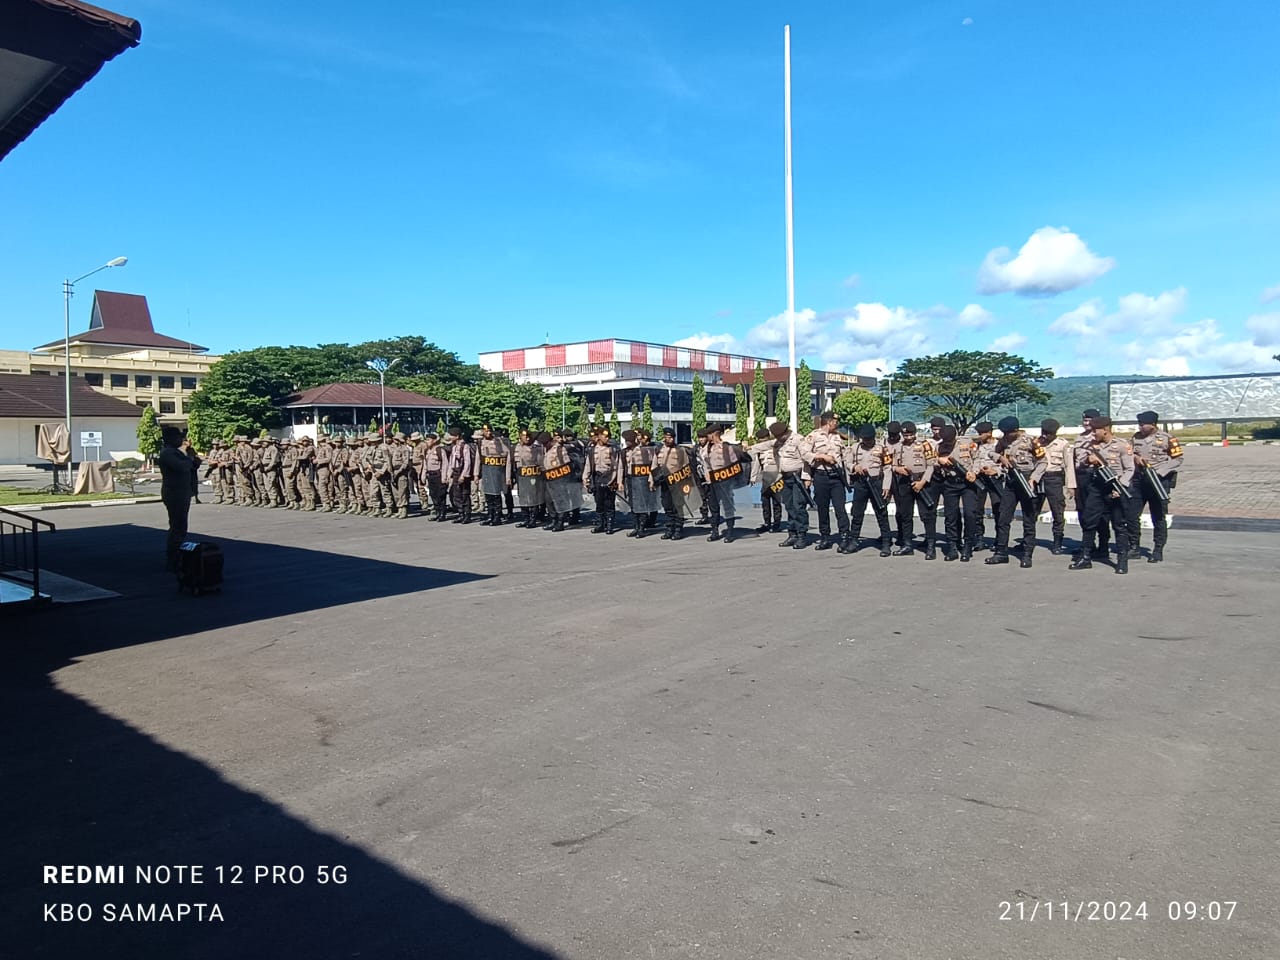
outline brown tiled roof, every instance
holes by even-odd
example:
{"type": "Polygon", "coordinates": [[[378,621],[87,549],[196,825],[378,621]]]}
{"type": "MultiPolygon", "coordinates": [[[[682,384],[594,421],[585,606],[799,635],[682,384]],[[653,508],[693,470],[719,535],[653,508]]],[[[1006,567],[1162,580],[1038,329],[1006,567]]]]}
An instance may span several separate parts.
{"type": "MultiPolygon", "coordinates": [[[[378,407],[382,404],[381,386],[377,383],[335,383],[311,388],[292,395],[282,400],[279,405],[286,407],[337,406],[378,407]]],[[[443,409],[458,409],[460,405],[444,400],[389,386],[385,389],[385,401],[388,406],[405,407],[421,407],[443,409]]]]}
{"type": "MultiPolygon", "coordinates": [[[[90,330],[70,336],[72,342],[93,343],[205,353],[207,347],[155,333],[146,296],[97,290],[94,294],[94,301],[90,330]]],[[[63,346],[64,341],[59,339],[34,348],[39,351],[63,346]]]]}
{"type": "MultiPolygon", "coordinates": [[[[0,418],[30,418],[53,421],[61,420],[65,415],[65,391],[63,378],[59,376],[43,375],[0,374],[0,418]]],[[[72,415],[76,417],[116,417],[138,419],[144,411],[141,407],[101,393],[88,386],[81,378],[72,377],[71,405],[72,415]]]]}
{"type": "Polygon", "coordinates": [[[0,7],[5,29],[0,36],[0,126],[0,159],[7,155],[101,69],[105,63],[140,41],[141,27],[138,21],[74,0],[3,0],[0,7]]]}

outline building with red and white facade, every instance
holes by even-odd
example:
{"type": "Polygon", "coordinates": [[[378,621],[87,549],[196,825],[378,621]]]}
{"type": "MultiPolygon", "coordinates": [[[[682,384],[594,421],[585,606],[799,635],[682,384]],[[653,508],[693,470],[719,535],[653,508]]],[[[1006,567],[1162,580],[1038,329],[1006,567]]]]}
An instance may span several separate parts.
{"type": "Polygon", "coordinates": [[[732,374],[753,374],[757,364],[766,369],[779,367],[778,360],[619,339],[608,339],[573,343],[557,344],[481,353],[478,362],[485,371],[503,373],[519,382],[536,382],[552,393],[569,386],[593,408],[597,403],[625,417],[633,404],[640,408],[647,393],[657,423],[674,426],[681,441],[689,439],[692,416],[692,380],[697,374],[705,384],[709,419],[727,422],[735,416],[734,389],[724,379],[732,374]]]}

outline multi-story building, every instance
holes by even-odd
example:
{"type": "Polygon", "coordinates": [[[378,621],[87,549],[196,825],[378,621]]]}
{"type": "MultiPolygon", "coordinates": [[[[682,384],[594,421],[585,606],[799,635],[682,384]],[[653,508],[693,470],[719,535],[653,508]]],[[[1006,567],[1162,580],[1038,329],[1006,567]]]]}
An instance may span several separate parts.
{"type": "MultiPolygon", "coordinates": [[[[221,357],[208,355],[206,347],[155,332],[145,296],[95,290],[89,328],[70,337],[71,374],[97,391],[141,407],[153,406],[162,421],[185,424],[188,400],[212,365],[221,357]]],[[[0,351],[0,373],[63,377],[64,373],[64,338],[60,338],[29,351],[0,351]]]]}
{"type": "MultiPolygon", "coordinates": [[[[768,389],[767,421],[774,417],[778,392],[787,390],[789,371],[778,360],[633,341],[612,339],[565,344],[558,344],[481,353],[478,361],[483,370],[503,373],[519,382],[535,382],[551,393],[571,386],[575,397],[584,396],[590,408],[599,403],[606,411],[615,410],[625,417],[633,404],[642,408],[644,396],[648,394],[656,422],[674,427],[681,442],[690,440],[692,415],[692,381],[695,373],[705,381],[708,419],[727,422],[735,416],[734,385],[742,385],[749,403],[757,364],[761,367],[768,389]]],[[[811,372],[812,389],[809,406],[813,415],[829,408],[835,395],[854,388],[875,389],[876,379],[820,370],[811,372]]]]}
{"type": "Polygon", "coordinates": [[[479,364],[486,371],[503,373],[517,381],[537,383],[550,393],[572,386],[574,397],[583,396],[590,407],[600,404],[606,411],[615,410],[625,418],[634,404],[640,409],[647,394],[656,421],[674,427],[681,441],[690,439],[692,416],[692,380],[698,374],[705,384],[708,418],[728,421],[735,415],[734,388],[724,383],[727,374],[753,372],[757,364],[766,369],[778,366],[778,360],[617,339],[561,344],[544,344],[540,346],[480,353],[479,364]]]}

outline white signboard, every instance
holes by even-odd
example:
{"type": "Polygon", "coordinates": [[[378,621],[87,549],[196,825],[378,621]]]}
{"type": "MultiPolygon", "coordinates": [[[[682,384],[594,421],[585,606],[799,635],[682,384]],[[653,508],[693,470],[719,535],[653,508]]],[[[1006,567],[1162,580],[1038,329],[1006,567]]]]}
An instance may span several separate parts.
{"type": "Polygon", "coordinates": [[[1110,415],[1118,423],[1134,423],[1139,412],[1154,410],[1163,421],[1195,421],[1268,419],[1280,417],[1280,373],[1260,373],[1213,377],[1187,377],[1108,383],[1110,415]]]}
{"type": "Polygon", "coordinates": [[[102,431],[82,431],[80,434],[80,445],[83,447],[101,447],[102,443],[102,431]]]}

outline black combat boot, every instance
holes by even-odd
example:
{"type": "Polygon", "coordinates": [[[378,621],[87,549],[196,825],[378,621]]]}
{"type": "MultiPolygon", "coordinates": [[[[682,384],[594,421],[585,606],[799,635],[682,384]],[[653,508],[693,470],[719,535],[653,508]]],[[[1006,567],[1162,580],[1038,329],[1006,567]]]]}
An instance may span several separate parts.
{"type": "Polygon", "coordinates": [[[643,525],[644,530],[656,529],[658,516],[658,511],[649,511],[643,525]]]}
{"type": "Polygon", "coordinates": [[[633,529],[626,536],[639,539],[644,537],[644,519],[642,515],[638,514],[633,514],[633,529]]]}
{"type": "Polygon", "coordinates": [[[948,541],[943,544],[943,554],[944,562],[950,562],[959,559],[960,553],[960,548],[958,543],[948,541]]]}
{"type": "Polygon", "coordinates": [[[1115,565],[1115,573],[1123,575],[1128,573],[1128,563],[1130,552],[1122,552],[1117,558],[1115,565]]]}
{"type": "Polygon", "coordinates": [[[581,523],[581,508],[576,508],[572,510],[568,520],[568,525],[576,526],[581,523]]]}
{"type": "Polygon", "coordinates": [[[974,551],[974,546],[972,542],[966,542],[961,546],[959,558],[961,562],[970,562],[974,551]]]}
{"type": "Polygon", "coordinates": [[[706,539],[710,542],[721,540],[721,536],[718,523],[713,523],[711,526],[711,531],[706,539]]]}
{"type": "Polygon", "coordinates": [[[1061,555],[1063,552],[1063,537],[1060,533],[1053,536],[1053,541],[1049,551],[1053,555],[1061,555]]]}
{"type": "Polygon", "coordinates": [[[820,535],[818,541],[815,546],[815,551],[823,551],[831,549],[834,545],[830,535],[820,535]]]}
{"type": "Polygon", "coordinates": [[[905,542],[904,544],[893,551],[893,556],[907,556],[914,555],[915,552],[914,547],[911,542],[905,542]]]}
{"type": "Polygon", "coordinates": [[[731,543],[734,539],[734,525],[735,521],[729,519],[726,523],[726,529],[722,539],[723,543],[731,543]]]}
{"type": "Polygon", "coordinates": [[[892,536],[888,537],[883,537],[881,541],[881,547],[879,556],[883,558],[892,556],[891,546],[892,544],[892,536]]]}
{"type": "Polygon", "coordinates": [[[984,560],[984,564],[989,565],[1008,564],[1009,560],[1007,549],[996,547],[993,551],[992,555],[988,557],[984,560]]]}
{"type": "Polygon", "coordinates": [[[1157,563],[1163,561],[1163,544],[1154,546],[1148,559],[1148,563],[1157,563]]]}
{"type": "Polygon", "coordinates": [[[611,510],[605,512],[604,531],[607,535],[611,535],[615,533],[615,511],[611,510]]]}
{"type": "Polygon", "coordinates": [[[854,541],[848,533],[842,535],[837,551],[839,554],[849,554],[855,551],[854,541]]]}
{"type": "Polygon", "coordinates": [[[1089,553],[1083,551],[1074,558],[1067,569],[1071,570],[1091,569],[1093,564],[1089,553]]]}
{"type": "Polygon", "coordinates": [[[927,538],[925,542],[925,549],[924,560],[936,560],[936,545],[934,540],[927,538]]]}
{"type": "Polygon", "coordinates": [[[796,533],[794,542],[792,544],[792,548],[798,550],[806,549],[808,546],[808,537],[807,533],[796,533]]]}
{"type": "Polygon", "coordinates": [[[675,526],[674,522],[668,520],[664,527],[664,532],[661,534],[660,539],[667,540],[673,539],[675,526]]]}
{"type": "Polygon", "coordinates": [[[565,515],[557,513],[550,529],[553,532],[560,532],[564,531],[566,527],[565,515]]]}
{"type": "Polygon", "coordinates": [[[771,527],[771,523],[765,522],[756,528],[756,534],[762,534],[768,532],[771,527]]]}
{"type": "Polygon", "coordinates": [[[1130,546],[1127,553],[1127,559],[1140,559],[1142,555],[1140,546],[1135,544],[1130,546]]]}
{"type": "Polygon", "coordinates": [[[777,545],[780,547],[792,547],[796,541],[796,535],[792,532],[788,531],[788,536],[777,545]]]}
{"type": "Polygon", "coordinates": [[[597,511],[595,523],[590,532],[593,534],[600,534],[605,532],[605,511],[597,511]]]}
{"type": "Polygon", "coordinates": [[[676,520],[673,525],[672,534],[671,539],[677,541],[683,539],[684,535],[683,526],[683,520],[676,520]]]}
{"type": "Polygon", "coordinates": [[[1030,546],[1024,546],[1023,552],[1020,561],[1020,567],[1024,569],[1032,567],[1032,555],[1034,551],[1034,547],[1030,546]]]}

